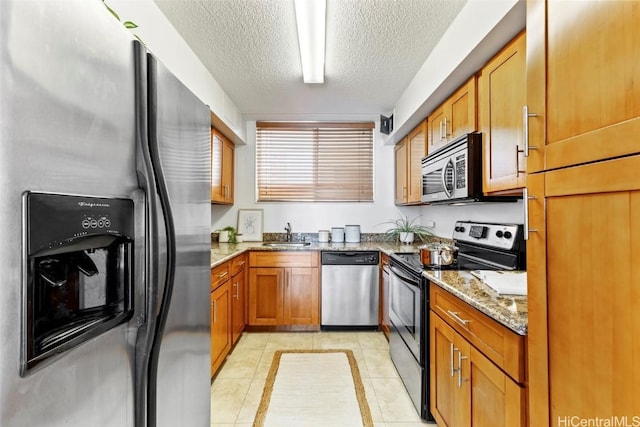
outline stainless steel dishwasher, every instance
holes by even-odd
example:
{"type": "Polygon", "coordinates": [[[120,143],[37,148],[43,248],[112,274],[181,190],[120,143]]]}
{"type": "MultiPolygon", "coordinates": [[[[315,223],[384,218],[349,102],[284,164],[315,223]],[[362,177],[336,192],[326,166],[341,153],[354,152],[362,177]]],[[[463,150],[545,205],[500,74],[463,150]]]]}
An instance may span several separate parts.
{"type": "Polygon", "coordinates": [[[323,251],[321,257],[322,270],[321,289],[321,325],[323,329],[340,328],[374,329],[378,327],[379,283],[379,253],[372,251],[323,251]]]}

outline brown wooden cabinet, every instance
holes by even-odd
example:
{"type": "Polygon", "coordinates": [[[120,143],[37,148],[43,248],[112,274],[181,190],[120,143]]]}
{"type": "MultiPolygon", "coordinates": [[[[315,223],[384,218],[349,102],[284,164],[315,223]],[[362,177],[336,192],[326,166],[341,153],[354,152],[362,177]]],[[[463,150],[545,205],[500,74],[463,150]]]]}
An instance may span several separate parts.
{"type": "Polygon", "coordinates": [[[524,32],[517,36],[483,67],[478,78],[478,111],[479,131],[483,133],[483,192],[488,193],[521,189],[526,186],[526,167],[523,149],[523,107],[526,103],[526,37],[524,32]]]}
{"type": "Polygon", "coordinates": [[[640,131],[640,61],[636,60],[640,51],[640,38],[638,32],[640,13],[637,2],[618,1],[602,2],[550,2],[535,0],[527,2],[527,100],[529,113],[537,115],[529,118],[529,131],[547,135],[531,143],[527,168],[529,172],[553,169],[636,153],[640,148],[636,138],[640,131]]]}
{"type": "Polygon", "coordinates": [[[232,343],[235,344],[245,328],[247,315],[247,278],[248,274],[247,261],[247,254],[242,254],[237,256],[230,261],[231,289],[231,297],[232,301],[231,312],[232,313],[231,320],[232,343]]]}
{"type": "Polygon", "coordinates": [[[426,152],[425,146],[428,127],[426,119],[415,128],[401,141],[396,145],[395,150],[396,178],[396,190],[395,203],[399,205],[402,204],[417,204],[421,203],[422,187],[421,160],[425,156],[426,152]]]}
{"type": "Polygon", "coordinates": [[[215,128],[211,128],[211,202],[221,204],[233,204],[234,200],[234,144],[215,128]]]}
{"type": "Polygon", "coordinates": [[[547,2],[543,0],[528,0],[527,5],[527,103],[531,116],[528,120],[529,154],[527,161],[528,216],[530,231],[527,246],[528,286],[528,356],[529,426],[551,426],[571,416],[581,420],[610,419],[640,414],[640,401],[637,397],[640,381],[640,318],[634,302],[640,300],[640,277],[636,270],[640,253],[640,179],[640,144],[637,137],[640,126],[640,62],[636,61],[640,47],[637,25],[640,20],[640,10],[635,2],[547,2]]]}
{"type": "Polygon", "coordinates": [[[320,294],[318,263],[318,252],[301,252],[255,251],[250,253],[249,258],[250,271],[249,286],[249,313],[248,324],[252,326],[281,326],[300,327],[300,329],[319,329],[319,292],[320,294]]]}
{"type": "Polygon", "coordinates": [[[526,394],[524,386],[516,381],[524,381],[524,339],[435,285],[431,285],[430,337],[431,411],[439,425],[460,426],[526,426],[526,394]]]}
{"type": "Polygon", "coordinates": [[[406,137],[394,146],[395,163],[395,205],[403,205],[408,203],[408,186],[407,175],[408,171],[407,162],[407,158],[408,146],[407,139],[406,137]]]}
{"type": "Polygon", "coordinates": [[[228,262],[211,269],[211,329],[210,333],[211,337],[211,377],[215,374],[231,349],[232,341],[230,322],[231,322],[231,299],[228,262]]]}
{"type": "Polygon", "coordinates": [[[476,98],[477,88],[476,76],[474,75],[463,85],[429,115],[428,120],[427,149],[427,153],[430,153],[445,145],[453,140],[466,133],[472,132],[477,130],[477,102],[476,98]]]}

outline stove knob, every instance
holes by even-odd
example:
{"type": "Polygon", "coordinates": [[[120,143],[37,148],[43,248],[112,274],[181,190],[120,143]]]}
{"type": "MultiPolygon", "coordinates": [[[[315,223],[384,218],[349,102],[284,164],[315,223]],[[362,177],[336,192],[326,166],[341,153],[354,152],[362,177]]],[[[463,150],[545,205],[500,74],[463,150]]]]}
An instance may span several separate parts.
{"type": "Polygon", "coordinates": [[[503,236],[503,232],[501,230],[497,230],[499,231],[496,231],[495,235],[499,238],[502,238],[503,236]]]}
{"type": "Polygon", "coordinates": [[[504,236],[506,239],[510,239],[512,237],[512,233],[508,231],[505,231],[504,234],[504,236]]]}
{"type": "Polygon", "coordinates": [[[465,232],[465,227],[461,226],[456,226],[455,229],[456,232],[465,232]]]}

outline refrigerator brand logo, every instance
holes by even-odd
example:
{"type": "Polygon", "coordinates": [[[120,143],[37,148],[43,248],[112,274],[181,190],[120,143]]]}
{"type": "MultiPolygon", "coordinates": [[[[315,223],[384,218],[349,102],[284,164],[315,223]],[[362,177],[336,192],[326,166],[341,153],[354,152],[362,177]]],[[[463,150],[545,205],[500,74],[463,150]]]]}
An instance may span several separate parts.
{"type": "Polygon", "coordinates": [[[111,206],[107,203],[103,203],[89,202],[80,201],[82,202],[78,202],[78,205],[82,207],[109,207],[111,206]]]}

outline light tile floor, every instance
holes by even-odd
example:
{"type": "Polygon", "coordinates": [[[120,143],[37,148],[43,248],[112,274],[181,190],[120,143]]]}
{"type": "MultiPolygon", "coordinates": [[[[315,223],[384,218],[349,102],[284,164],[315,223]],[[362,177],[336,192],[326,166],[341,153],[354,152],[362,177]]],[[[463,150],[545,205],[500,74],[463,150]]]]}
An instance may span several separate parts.
{"type": "Polygon", "coordinates": [[[284,349],[351,349],[356,357],[375,427],[414,427],[435,426],[435,423],[423,423],[417,414],[390,358],[388,344],[382,332],[313,332],[291,333],[249,333],[245,331],[213,382],[211,389],[211,427],[248,427],[252,426],[275,350],[284,349]]]}

